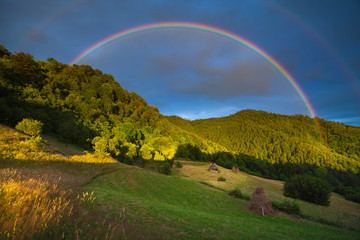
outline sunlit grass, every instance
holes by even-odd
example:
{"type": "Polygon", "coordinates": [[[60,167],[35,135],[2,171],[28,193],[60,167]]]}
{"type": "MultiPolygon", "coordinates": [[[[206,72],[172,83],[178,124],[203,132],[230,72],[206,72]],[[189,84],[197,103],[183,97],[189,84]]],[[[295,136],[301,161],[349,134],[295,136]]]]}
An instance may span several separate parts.
{"type": "Polygon", "coordinates": [[[100,164],[111,163],[116,163],[117,161],[112,158],[86,153],[81,155],[67,156],[57,152],[52,149],[48,148],[45,144],[39,144],[39,146],[35,148],[30,144],[26,141],[29,137],[14,130],[4,126],[0,126],[0,159],[5,160],[10,160],[13,162],[17,160],[20,161],[36,161],[40,162],[42,161],[65,162],[88,163],[96,163],[100,164]]]}
{"type": "Polygon", "coordinates": [[[127,233],[132,227],[127,225],[125,219],[120,217],[113,219],[106,217],[94,203],[95,199],[92,192],[83,192],[79,187],[90,180],[99,173],[106,173],[106,170],[116,165],[117,161],[111,158],[101,157],[91,154],[85,154],[77,156],[65,156],[43,143],[36,146],[27,143],[27,136],[5,126],[0,125],[0,239],[118,239],[131,234],[127,233]]]}
{"type": "MultiPolygon", "coordinates": [[[[197,181],[205,182],[225,190],[230,191],[236,188],[240,188],[242,192],[248,195],[252,194],[257,186],[262,186],[271,200],[280,202],[286,199],[291,199],[283,196],[282,191],[283,183],[280,181],[272,180],[254,176],[242,172],[236,173],[232,172],[231,170],[220,167],[220,173],[212,173],[206,170],[210,164],[208,163],[195,164],[184,162],[182,162],[183,166],[179,171],[178,175],[186,176],[197,181]],[[217,181],[218,177],[222,177],[226,178],[226,182],[217,181]]],[[[301,208],[302,213],[310,217],[317,219],[323,219],[339,226],[341,226],[360,230],[360,204],[348,201],[338,194],[333,193],[330,199],[330,206],[328,207],[318,205],[298,200],[297,201],[301,208]]]]}
{"type": "MultiPolygon", "coordinates": [[[[61,189],[55,184],[51,184],[45,180],[41,179],[24,179],[14,171],[10,170],[2,170],[0,178],[0,239],[17,239],[32,238],[31,236],[38,238],[43,238],[47,236],[69,236],[69,229],[65,230],[64,227],[66,221],[72,220],[73,216],[76,215],[79,210],[91,205],[94,200],[93,194],[84,193],[76,198],[71,198],[71,191],[61,189]]],[[[73,232],[70,235],[76,235],[76,231],[82,226],[75,224],[72,228],[73,232]]]]}

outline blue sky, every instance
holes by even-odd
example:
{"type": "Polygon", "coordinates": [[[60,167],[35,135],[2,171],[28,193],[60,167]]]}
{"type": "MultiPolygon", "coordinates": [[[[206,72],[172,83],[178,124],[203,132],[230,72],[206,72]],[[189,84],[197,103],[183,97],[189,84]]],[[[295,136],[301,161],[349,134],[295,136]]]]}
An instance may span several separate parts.
{"type": "MultiPolygon", "coordinates": [[[[173,21],[189,22],[208,25],[228,31],[242,37],[255,44],[274,58],[293,76],[304,91],[319,117],[360,127],[360,30],[360,0],[335,1],[329,0],[304,0],[284,1],[258,0],[237,1],[209,0],[204,1],[196,0],[168,1],[162,0],[143,1],[139,0],[76,0],[72,1],[60,0],[0,0],[0,43],[13,52],[29,52],[38,60],[54,58],[63,63],[69,63],[77,56],[93,44],[117,32],[145,24],[173,21]]],[[[112,75],[124,88],[139,94],[150,104],[158,107],[163,115],[177,115],[190,119],[226,116],[244,109],[255,109],[284,114],[309,114],[308,110],[295,90],[279,72],[261,56],[245,46],[215,34],[185,29],[157,29],[136,34],[114,41],[95,51],[79,63],[90,65],[112,75]]]]}

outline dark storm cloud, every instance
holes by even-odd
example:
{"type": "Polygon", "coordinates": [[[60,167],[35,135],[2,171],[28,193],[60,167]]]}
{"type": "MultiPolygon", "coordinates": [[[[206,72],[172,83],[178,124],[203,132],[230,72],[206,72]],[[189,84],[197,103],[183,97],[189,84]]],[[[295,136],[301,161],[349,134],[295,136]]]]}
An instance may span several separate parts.
{"type": "Polygon", "coordinates": [[[316,66],[311,70],[310,69],[308,73],[307,71],[307,74],[304,80],[311,80],[318,79],[322,79],[324,75],[324,66],[321,64],[320,64],[316,66]]]}
{"type": "Polygon", "coordinates": [[[163,74],[170,73],[174,72],[178,70],[180,66],[179,59],[179,55],[178,57],[175,53],[169,58],[170,57],[158,56],[154,56],[149,59],[150,65],[149,71],[147,72],[151,72],[153,74],[163,74]]]}
{"type": "Polygon", "coordinates": [[[44,32],[43,32],[38,29],[33,27],[27,26],[25,30],[24,31],[26,37],[30,40],[38,43],[39,44],[46,44],[52,41],[51,40],[44,32]]]}
{"type": "Polygon", "coordinates": [[[246,63],[236,63],[228,69],[219,69],[215,70],[210,68],[205,70],[206,66],[201,68],[201,72],[197,71],[200,77],[204,79],[201,83],[196,84],[193,86],[184,86],[180,91],[186,94],[192,94],[196,95],[198,94],[211,96],[217,98],[222,98],[246,95],[264,95],[270,92],[271,86],[272,76],[269,76],[269,72],[262,69],[257,69],[256,64],[246,63]],[[214,72],[214,75],[209,75],[209,72],[214,72]]]}
{"type": "MultiPolygon", "coordinates": [[[[212,62],[213,50],[209,49],[198,52],[196,56],[190,59],[178,54],[173,54],[169,57],[160,56],[151,58],[153,73],[167,75],[163,78],[168,82],[172,74],[176,74],[177,71],[182,71],[186,70],[189,74],[184,74],[181,78],[177,78],[174,82],[171,87],[173,91],[184,94],[196,95],[200,94],[213,98],[224,98],[245,95],[265,95],[269,93],[276,75],[280,75],[276,70],[263,59],[258,58],[235,62],[228,65],[220,65],[212,62]]],[[[181,75],[180,72],[177,76],[181,75]]]]}

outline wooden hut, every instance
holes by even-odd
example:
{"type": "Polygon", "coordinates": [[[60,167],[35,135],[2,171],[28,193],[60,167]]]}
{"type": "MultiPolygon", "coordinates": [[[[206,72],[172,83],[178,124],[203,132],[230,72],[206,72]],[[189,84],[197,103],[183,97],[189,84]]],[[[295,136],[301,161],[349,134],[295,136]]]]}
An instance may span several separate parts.
{"type": "Polygon", "coordinates": [[[220,172],[218,167],[216,163],[214,161],[208,169],[208,171],[213,172],[220,172]]]}

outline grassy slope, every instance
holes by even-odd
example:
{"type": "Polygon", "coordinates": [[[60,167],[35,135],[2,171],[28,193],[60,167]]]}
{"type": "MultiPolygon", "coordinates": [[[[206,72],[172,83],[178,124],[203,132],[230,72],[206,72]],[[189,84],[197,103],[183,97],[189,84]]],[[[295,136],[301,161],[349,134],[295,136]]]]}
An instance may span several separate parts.
{"type": "MultiPolygon", "coordinates": [[[[41,239],[61,239],[63,232],[68,239],[85,238],[92,238],[105,239],[112,235],[117,239],[122,238],[133,239],[137,238],[150,239],[172,239],[176,238],[191,239],[255,239],[359,239],[359,232],[345,230],[305,220],[294,219],[284,215],[272,217],[264,217],[252,214],[246,210],[247,202],[231,198],[225,193],[198,183],[187,169],[187,165],[174,176],[164,176],[137,167],[124,165],[107,158],[103,159],[90,155],[67,157],[56,155],[47,148],[30,149],[23,141],[25,136],[0,125],[0,178],[5,179],[15,173],[22,178],[16,184],[20,187],[24,180],[28,185],[33,178],[40,183],[49,184],[43,188],[50,192],[41,196],[45,198],[61,200],[49,187],[55,182],[58,187],[56,191],[65,190],[66,194],[60,196],[69,197],[71,207],[75,207],[71,216],[66,218],[67,209],[49,216],[49,224],[60,220],[61,226],[55,225],[46,228],[42,227],[45,233],[37,233],[33,231],[37,223],[36,218],[23,213],[29,208],[27,201],[20,202],[15,209],[21,209],[14,221],[23,222],[11,236],[31,236],[41,239]],[[82,191],[89,192],[95,191],[95,209],[89,209],[87,201],[85,205],[70,196],[72,192],[81,193],[82,191]],[[182,177],[183,173],[190,177],[182,177]],[[29,220],[34,221],[30,225],[29,220]],[[21,232],[21,228],[26,232],[21,232]]],[[[27,189],[32,200],[40,194],[36,184],[27,189]]],[[[12,225],[13,212],[5,211],[8,225],[0,229],[0,233],[12,225]]],[[[248,176],[247,184],[251,186],[251,181],[263,183],[262,179],[248,176]]],[[[1,193],[9,194],[8,186],[0,187],[1,193]]],[[[207,171],[205,165],[195,165],[195,169],[207,171]]],[[[38,205],[45,209],[52,206],[50,201],[48,205],[38,205]]],[[[231,184],[230,177],[226,175],[226,184],[231,184]]],[[[206,177],[203,180],[212,182],[211,178],[206,177]]],[[[0,213],[3,209],[4,205],[0,205],[0,213]]],[[[235,186],[239,180],[234,179],[235,186]]],[[[277,188],[274,184],[274,193],[277,188]]],[[[11,203],[11,199],[5,203],[11,203]]],[[[229,189],[234,186],[229,185],[229,189]]],[[[225,173],[224,169],[221,174],[225,173]]]]}
{"type": "MultiPolygon", "coordinates": [[[[237,187],[239,187],[243,193],[251,195],[257,186],[262,186],[271,200],[280,201],[286,198],[282,194],[282,189],[283,183],[280,181],[266,179],[250,175],[242,172],[238,173],[234,173],[230,170],[220,167],[220,173],[216,174],[206,171],[210,163],[192,163],[183,162],[183,168],[179,169],[178,176],[186,176],[197,181],[203,181],[220,188],[229,191],[237,187]],[[225,177],[227,181],[216,181],[220,176],[225,177]]],[[[343,197],[337,194],[333,193],[330,199],[331,203],[329,207],[320,206],[299,200],[297,201],[301,208],[303,214],[311,217],[324,219],[342,226],[360,230],[360,204],[345,200],[343,197]]]]}
{"type": "Polygon", "coordinates": [[[135,238],[141,234],[141,229],[137,229],[132,225],[127,224],[125,217],[114,219],[108,218],[101,209],[94,205],[94,198],[90,193],[82,191],[81,186],[91,181],[94,177],[114,171],[118,167],[118,162],[111,158],[100,158],[92,154],[64,157],[74,151],[81,152],[80,149],[74,148],[65,149],[63,143],[56,141],[52,141],[57,147],[43,145],[36,147],[32,146],[26,142],[27,136],[0,124],[0,239],[108,239],[135,238]]]}
{"type": "Polygon", "coordinates": [[[206,187],[191,179],[182,178],[171,176],[164,176],[135,167],[121,165],[119,170],[110,174],[99,177],[85,187],[86,191],[95,191],[95,195],[106,205],[109,213],[117,216],[125,210],[131,218],[131,222],[141,225],[155,238],[171,239],[175,238],[190,239],[252,239],[256,238],[265,239],[355,239],[360,237],[359,232],[349,231],[305,220],[294,219],[285,215],[270,217],[264,217],[249,213],[246,209],[248,202],[229,197],[226,193],[206,187]]]}

